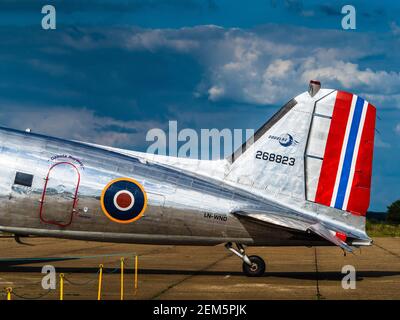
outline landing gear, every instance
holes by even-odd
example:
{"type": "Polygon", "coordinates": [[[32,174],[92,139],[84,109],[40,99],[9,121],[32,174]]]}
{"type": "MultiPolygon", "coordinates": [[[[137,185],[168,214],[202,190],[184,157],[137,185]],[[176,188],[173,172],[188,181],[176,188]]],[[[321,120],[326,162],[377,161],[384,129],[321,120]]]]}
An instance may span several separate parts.
{"type": "Polygon", "coordinates": [[[257,277],[262,276],[265,272],[266,266],[264,261],[261,257],[257,256],[254,255],[249,257],[245,254],[245,250],[243,246],[243,245],[236,243],[236,245],[237,249],[233,248],[232,243],[228,242],[225,246],[225,247],[236,255],[243,260],[243,265],[242,267],[243,271],[247,276],[252,277],[257,277]]]}
{"type": "Polygon", "coordinates": [[[251,263],[251,265],[246,264],[248,263],[243,262],[243,266],[242,267],[243,271],[247,276],[252,277],[257,277],[262,276],[265,272],[265,270],[266,266],[264,261],[261,257],[254,255],[249,257],[249,259],[251,263]]]}

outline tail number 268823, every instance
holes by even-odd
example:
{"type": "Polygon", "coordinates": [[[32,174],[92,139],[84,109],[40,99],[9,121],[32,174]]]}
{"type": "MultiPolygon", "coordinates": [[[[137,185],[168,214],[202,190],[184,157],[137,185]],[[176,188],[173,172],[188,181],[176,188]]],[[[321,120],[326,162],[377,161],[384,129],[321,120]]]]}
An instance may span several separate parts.
{"type": "Polygon", "coordinates": [[[290,158],[286,156],[283,156],[279,154],[264,152],[259,150],[259,151],[256,152],[256,159],[264,160],[266,161],[275,162],[279,164],[291,166],[294,166],[296,158],[290,158]]]}

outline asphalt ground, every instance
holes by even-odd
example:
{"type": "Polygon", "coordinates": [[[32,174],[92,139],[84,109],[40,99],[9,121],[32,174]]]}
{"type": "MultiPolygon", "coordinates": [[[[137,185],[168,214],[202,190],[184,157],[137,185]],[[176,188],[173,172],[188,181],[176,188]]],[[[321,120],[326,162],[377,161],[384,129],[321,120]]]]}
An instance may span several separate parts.
{"type": "Polygon", "coordinates": [[[124,256],[124,299],[271,299],[313,300],[318,299],[400,299],[400,238],[374,238],[374,245],[344,256],[341,249],[334,247],[307,248],[303,247],[247,247],[247,255],[255,254],[264,258],[267,264],[267,271],[264,277],[250,278],[242,274],[242,263],[240,259],[225,249],[223,245],[211,247],[135,245],[92,242],[45,238],[33,238],[23,239],[28,245],[17,244],[12,238],[1,238],[0,243],[0,300],[6,299],[6,288],[10,286],[13,290],[12,299],[59,299],[59,275],[64,272],[64,299],[97,299],[99,265],[103,263],[102,299],[120,300],[121,290],[120,258],[124,256]],[[44,290],[41,284],[44,274],[41,273],[43,265],[53,265],[57,273],[57,290],[44,290]],[[356,289],[343,289],[342,280],[345,275],[340,272],[345,265],[354,266],[356,273],[356,289]],[[138,255],[138,289],[134,288],[134,255],[138,255]],[[80,259],[53,261],[42,260],[57,258],[63,259],[81,257],[80,259]],[[34,264],[31,258],[39,258],[34,264]]]}

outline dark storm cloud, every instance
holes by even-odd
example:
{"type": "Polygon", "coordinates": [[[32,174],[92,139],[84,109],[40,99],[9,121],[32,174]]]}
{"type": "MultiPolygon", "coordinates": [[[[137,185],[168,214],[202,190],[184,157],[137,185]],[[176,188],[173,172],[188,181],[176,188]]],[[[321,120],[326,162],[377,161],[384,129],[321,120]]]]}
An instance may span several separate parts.
{"type": "Polygon", "coordinates": [[[325,15],[330,16],[341,16],[341,6],[328,4],[322,4],[324,5],[319,5],[317,8],[319,12],[325,15]]]}
{"type": "Polygon", "coordinates": [[[299,0],[285,0],[284,3],[286,7],[287,8],[291,11],[296,12],[301,12],[304,8],[303,2],[299,0]]]}
{"type": "Polygon", "coordinates": [[[137,11],[145,9],[168,7],[176,9],[183,9],[196,10],[207,7],[215,10],[216,6],[215,1],[209,0],[204,3],[198,0],[159,0],[155,1],[149,0],[96,0],[88,0],[84,1],[78,0],[54,0],[50,1],[46,0],[2,0],[0,3],[0,10],[3,12],[7,11],[12,12],[36,12],[45,5],[50,4],[62,10],[66,13],[80,12],[84,11],[99,12],[119,12],[124,13],[137,11]]]}

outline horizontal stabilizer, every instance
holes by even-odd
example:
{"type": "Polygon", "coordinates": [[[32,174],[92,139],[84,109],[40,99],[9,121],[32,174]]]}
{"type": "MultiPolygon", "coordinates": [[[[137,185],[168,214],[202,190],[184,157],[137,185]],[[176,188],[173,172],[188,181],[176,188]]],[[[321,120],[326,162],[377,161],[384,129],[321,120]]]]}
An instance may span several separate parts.
{"type": "Polygon", "coordinates": [[[250,210],[246,209],[245,211],[235,211],[231,213],[241,217],[247,218],[281,227],[292,229],[299,231],[305,231],[310,228],[310,224],[297,219],[282,215],[282,213],[278,214],[265,212],[265,211],[250,210]]]}
{"type": "Polygon", "coordinates": [[[353,252],[353,249],[345,242],[338,237],[341,235],[339,235],[335,232],[328,229],[318,222],[317,224],[314,224],[309,227],[309,230],[313,232],[332,243],[336,245],[349,252],[353,252]]]}

